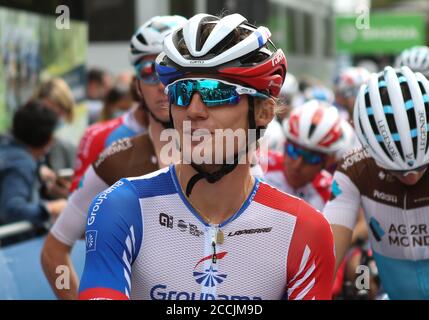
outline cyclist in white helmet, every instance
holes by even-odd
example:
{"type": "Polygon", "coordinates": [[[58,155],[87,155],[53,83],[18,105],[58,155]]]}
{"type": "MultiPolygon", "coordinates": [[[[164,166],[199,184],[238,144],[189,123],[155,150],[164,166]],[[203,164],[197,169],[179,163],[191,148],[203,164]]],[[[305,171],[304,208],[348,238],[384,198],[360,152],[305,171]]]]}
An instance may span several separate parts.
{"type": "Polygon", "coordinates": [[[413,72],[419,72],[423,74],[427,79],[429,76],[429,46],[415,46],[405,50],[397,57],[396,62],[396,67],[400,67],[405,66],[409,67],[413,72]]]}
{"type": "Polygon", "coordinates": [[[148,132],[132,137],[121,139],[102,152],[98,158],[86,170],[80,187],[73,192],[69,198],[67,206],[48,234],[42,253],[42,264],[46,275],[56,295],[62,299],[77,299],[78,280],[70,258],[70,253],[76,241],[84,236],[87,212],[93,198],[98,194],[123,177],[138,176],[152,172],[169,164],[163,162],[160,156],[160,151],[165,143],[161,141],[160,136],[164,129],[171,127],[169,116],[167,98],[163,93],[164,87],[156,73],[154,66],[154,61],[156,54],[162,52],[162,39],[176,28],[184,24],[188,20],[179,16],[158,16],[151,19],[140,27],[131,40],[130,60],[135,69],[137,79],[136,84],[140,97],[138,97],[141,105],[149,116],[148,132]],[[58,265],[67,265],[71,271],[71,277],[70,290],[56,288],[55,284],[57,276],[56,269],[58,265]],[[156,99],[161,102],[155,103],[156,99]],[[164,95],[164,104],[162,99],[164,95]]]}
{"type": "Polygon", "coordinates": [[[312,100],[292,110],[290,116],[282,122],[287,140],[283,147],[284,152],[269,152],[268,163],[268,170],[264,177],[267,182],[281,190],[304,199],[318,210],[322,210],[329,198],[332,179],[331,174],[324,169],[336,162],[336,153],[350,145],[352,132],[350,125],[340,118],[337,109],[333,106],[317,100],[312,100]]]}
{"type": "MultiPolygon", "coordinates": [[[[234,145],[233,154],[207,150],[210,157],[199,164],[184,150],[199,151],[198,137],[214,136],[214,130],[242,130],[253,129],[259,132],[273,119],[275,103],[286,73],[286,58],[281,49],[277,49],[270,39],[271,33],[267,28],[252,26],[242,15],[234,14],[220,18],[206,14],[198,14],[164,40],[164,52],[157,57],[157,70],[170,98],[170,113],[182,147],[182,162],[170,167],[142,177],[122,179],[97,197],[89,211],[86,234],[87,248],[85,267],[80,288],[80,299],[229,299],[330,299],[334,258],[331,230],[323,216],[301,200],[287,195],[252,177],[249,162],[239,163],[240,158],[252,151],[257,137],[234,145]],[[221,156],[222,163],[212,164],[212,155],[221,156]],[[189,121],[191,126],[187,130],[185,121],[189,121]]],[[[214,139],[213,144],[224,146],[224,140],[214,139]]]]}
{"type": "Polygon", "coordinates": [[[342,117],[347,120],[351,120],[353,113],[353,109],[355,102],[356,97],[359,91],[360,87],[368,81],[370,75],[369,71],[362,67],[348,67],[340,72],[334,82],[335,90],[335,104],[339,109],[342,117]]]}
{"type": "Polygon", "coordinates": [[[367,84],[361,87],[354,110],[354,123],[356,132],[363,147],[355,150],[346,155],[335,173],[332,189],[332,197],[325,207],[324,214],[331,223],[335,238],[337,265],[341,262],[348,247],[359,209],[362,205],[369,231],[369,238],[383,287],[391,299],[429,299],[429,213],[429,174],[427,169],[429,162],[428,141],[429,107],[429,81],[419,72],[413,73],[407,66],[396,70],[387,66],[383,72],[372,74],[367,84]]]}

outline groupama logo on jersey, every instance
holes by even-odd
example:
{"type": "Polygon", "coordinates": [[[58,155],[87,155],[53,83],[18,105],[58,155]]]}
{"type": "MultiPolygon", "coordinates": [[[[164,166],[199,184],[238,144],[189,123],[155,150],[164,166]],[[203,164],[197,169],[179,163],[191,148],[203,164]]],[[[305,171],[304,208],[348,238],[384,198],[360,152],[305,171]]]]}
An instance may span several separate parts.
{"type": "MultiPolygon", "coordinates": [[[[195,271],[200,264],[205,261],[213,259],[212,254],[203,258],[196,264],[194,268],[193,275],[197,283],[205,286],[206,287],[213,287],[223,282],[227,278],[227,274],[220,274],[217,270],[213,268],[213,262],[208,269],[206,269],[202,272],[195,271]]],[[[217,256],[217,260],[222,260],[226,256],[227,252],[220,252],[217,256]]]]}

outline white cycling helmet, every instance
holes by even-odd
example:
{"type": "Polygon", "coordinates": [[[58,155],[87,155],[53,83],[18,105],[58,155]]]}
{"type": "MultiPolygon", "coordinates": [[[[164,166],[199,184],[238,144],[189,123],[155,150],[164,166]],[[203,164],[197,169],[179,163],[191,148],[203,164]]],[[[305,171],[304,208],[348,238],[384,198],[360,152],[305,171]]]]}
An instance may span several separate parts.
{"type": "Polygon", "coordinates": [[[362,67],[348,67],[340,72],[335,81],[335,88],[336,92],[346,97],[355,97],[359,91],[360,86],[368,81],[370,76],[370,72],[366,69],[362,67]]]}
{"type": "Polygon", "coordinates": [[[398,68],[403,66],[407,66],[414,72],[420,72],[427,77],[429,77],[429,47],[425,46],[416,46],[405,50],[397,57],[396,62],[396,67],[398,68]]]}
{"type": "Polygon", "coordinates": [[[357,134],[360,141],[374,159],[379,166],[388,170],[413,170],[429,163],[429,155],[428,150],[429,142],[428,138],[429,108],[429,81],[419,72],[414,73],[406,66],[397,69],[387,66],[383,72],[372,74],[367,84],[362,86],[355,103],[354,114],[354,122],[357,134]]]}
{"type": "Polygon", "coordinates": [[[141,26],[133,36],[130,43],[130,61],[133,66],[140,61],[144,56],[158,54],[163,50],[163,39],[174,30],[186,23],[187,19],[181,16],[176,15],[172,16],[155,16],[141,26]]]}
{"type": "Polygon", "coordinates": [[[289,117],[283,121],[283,127],[286,138],[306,148],[328,154],[333,154],[340,150],[343,150],[352,145],[353,137],[353,130],[348,122],[342,119],[339,114],[338,109],[334,106],[318,100],[311,100],[296,108],[292,111],[289,117]]]}

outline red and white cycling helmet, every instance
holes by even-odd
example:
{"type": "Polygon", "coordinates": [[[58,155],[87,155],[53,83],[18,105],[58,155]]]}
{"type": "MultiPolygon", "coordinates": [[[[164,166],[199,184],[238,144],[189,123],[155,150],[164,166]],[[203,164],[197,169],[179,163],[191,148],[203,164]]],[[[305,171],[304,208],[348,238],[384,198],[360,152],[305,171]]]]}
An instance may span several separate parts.
{"type": "Polygon", "coordinates": [[[285,78],[287,67],[285,55],[281,49],[277,49],[270,39],[271,34],[268,28],[262,26],[258,27],[251,25],[241,14],[232,14],[221,18],[207,14],[198,14],[193,17],[182,27],[165,38],[163,52],[158,56],[156,69],[163,84],[167,85],[177,79],[182,78],[189,74],[209,74],[225,78],[234,82],[239,82],[247,86],[274,97],[278,96],[285,78]],[[205,41],[201,45],[201,30],[203,26],[209,24],[214,25],[205,41]],[[235,30],[242,30],[248,36],[244,36],[237,42],[233,42],[235,30]],[[186,50],[179,48],[184,46],[186,50]]]}
{"type": "Polygon", "coordinates": [[[348,67],[340,72],[335,81],[335,90],[337,94],[340,94],[345,97],[356,97],[357,93],[359,92],[359,88],[368,81],[370,76],[370,72],[366,69],[362,67],[348,67]]]}
{"type": "Polygon", "coordinates": [[[353,138],[353,130],[349,123],[341,118],[336,107],[325,102],[316,100],[311,100],[296,108],[292,111],[289,117],[283,121],[283,127],[286,138],[308,149],[321,152],[327,154],[333,154],[352,146],[353,138]]]}

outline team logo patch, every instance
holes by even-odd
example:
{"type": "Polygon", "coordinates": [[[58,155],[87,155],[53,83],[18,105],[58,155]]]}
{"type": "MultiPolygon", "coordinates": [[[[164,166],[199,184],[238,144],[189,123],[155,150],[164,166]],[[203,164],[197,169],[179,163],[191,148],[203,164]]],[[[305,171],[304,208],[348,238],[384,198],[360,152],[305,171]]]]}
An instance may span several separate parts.
{"type": "Polygon", "coordinates": [[[96,251],[96,250],[97,230],[87,230],[85,234],[86,250],[87,252],[96,251]]]}
{"type": "MultiPolygon", "coordinates": [[[[213,287],[223,282],[227,277],[227,275],[219,273],[214,267],[213,269],[213,262],[208,269],[204,269],[203,272],[196,271],[197,267],[203,262],[207,260],[211,260],[213,258],[211,254],[208,256],[203,258],[196,264],[194,268],[193,275],[197,283],[202,285],[206,287],[213,287]]],[[[221,260],[226,256],[227,252],[221,252],[217,254],[217,260],[221,260]]]]}

